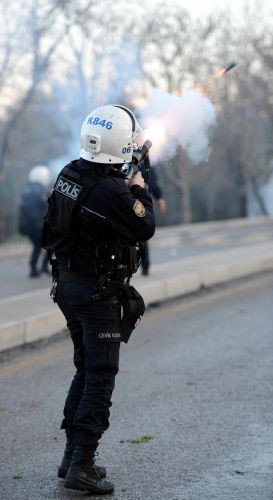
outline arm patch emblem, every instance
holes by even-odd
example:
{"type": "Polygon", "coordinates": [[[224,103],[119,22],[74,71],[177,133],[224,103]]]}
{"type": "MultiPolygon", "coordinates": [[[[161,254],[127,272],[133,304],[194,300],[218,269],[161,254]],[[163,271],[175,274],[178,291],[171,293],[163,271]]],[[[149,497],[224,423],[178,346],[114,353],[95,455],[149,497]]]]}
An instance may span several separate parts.
{"type": "Polygon", "coordinates": [[[138,200],[137,199],[134,203],[133,207],[134,213],[135,211],[136,216],[141,217],[145,217],[146,213],[146,211],[144,205],[138,200]]]}

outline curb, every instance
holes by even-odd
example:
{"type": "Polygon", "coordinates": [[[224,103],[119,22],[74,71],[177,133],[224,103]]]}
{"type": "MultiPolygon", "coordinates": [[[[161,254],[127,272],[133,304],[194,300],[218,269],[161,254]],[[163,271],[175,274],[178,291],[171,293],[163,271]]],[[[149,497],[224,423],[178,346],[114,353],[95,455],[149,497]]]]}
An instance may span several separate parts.
{"type": "MultiPolygon", "coordinates": [[[[148,305],[189,294],[209,287],[252,275],[260,272],[273,270],[273,243],[266,243],[250,249],[242,248],[222,253],[217,253],[195,258],[182,259],[174,263],[157,265],[153,267],[156,277],[142,278],[138,276],[132,282],[143,296],[147,306],[148,305]]],[[[0,326],[0,352],[17,346],[21,346],[32,342],[53,336],[66,327],[64,317],[55,304],[51,303],[47,312],[25,318],[19,321],[12,321],[0,326]]],[[[48,300],[48,289],[24,295],[29,300],[33,299],[40,294],[42,302],[48,300]]],[[[20,296],[10,299],[14,306],[16,311],[16,302],[20,303],[20,296]]],[[[8,299],[3,299],[2,305],[8,304],[8,299]]]]}
{"type": "Polygon", "coordinates": [[[30,317],[22,321],[9,322],[0,329],[0,352],[9,349],[27,344],[50,337],[54,335],[66,327],[63,316],[57,308],[56,310],[35,316],[30,317]]]}

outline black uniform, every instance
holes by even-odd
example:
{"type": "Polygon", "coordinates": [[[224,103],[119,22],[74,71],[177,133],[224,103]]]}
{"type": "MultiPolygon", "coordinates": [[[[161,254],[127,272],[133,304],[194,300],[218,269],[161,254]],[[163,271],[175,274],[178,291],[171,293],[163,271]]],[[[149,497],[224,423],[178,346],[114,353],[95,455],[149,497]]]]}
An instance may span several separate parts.
{"type": "MultiPolygon", "coordinates": [[[[47,204],[48,192],[42,184],[35,182],[31,182],[26,187],[21,198],[19,210],[19,230],[21,234],[28,236],[32,244],[32,250],[29,263],[30,267],[30,277],[38,276],[39,272],[37,268],[39,258],[41,251],[41,245],[40,241],[41,237],[41,231],[43,223],[43,218],[47,209],[47,204]]],[[[42,272],[47,272],[48,260],[47,254],[44,254],[41,269],[42,272]]]]}
{"type": "Polygon", "coordinates": [[[107,297],[101,297],[93,302],[91,298],[98,294],[98,281],[105,273],[110,261],[105,257],[118,249],[118,258],[112,276],[113,281],[118,280],[119,271],[131,275],[131,261],[136,251],[136,243],[151,238],[154,233],[154,217],[151,198],[145,189],[136,185],[129,188],[124,179],[111,169],[106,174],[101,166],[82,159],[75,161],[62,171],[56,182],[43,232],[43,245],[55,253],[57,259],[59,276],[57,287],[56,300],[66,319],[74,346],[74,361],[76,372],[65,403],[62,427],[72,434],[74,445],[90,445],[96,448],[99,439],[109,424],[109,411],[114,384],[119,365],[121,307],[119,295],[114,292],[107,297]],[[70,221],[66,215],[71,212],[70,221]],[[64,225],[63,235],[59,233],[64,225]]]}
{"type": "MultiPolygon", "coordinates": [[[[162,191],[159,185],[158,184],[158,180],[156,172],[154,168],[150,166],[149,173],[149,185],[150,191],[153,196],[156,200],[162,198],[162,191]]],[[[150,264],[150,256],[149,247],[147,241],[145,241],[144,248],[144,256],[142,262],[142,272],[144,275],[148,275],[150,264]]]]}

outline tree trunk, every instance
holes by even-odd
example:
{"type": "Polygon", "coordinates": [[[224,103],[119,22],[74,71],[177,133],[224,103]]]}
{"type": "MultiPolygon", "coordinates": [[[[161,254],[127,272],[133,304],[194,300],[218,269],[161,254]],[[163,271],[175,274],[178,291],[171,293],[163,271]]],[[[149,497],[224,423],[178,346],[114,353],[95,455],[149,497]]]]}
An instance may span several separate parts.
{"type": "Polygon", "coordinates": [[[183,152],[182,146],[177,146],[177,168],[178,176],[180,181],[182,193],[180,207],[181,205],[181,219],[185,225],[186,224],[191,223],[192,219],[191,201],[190,194],[190,186],[188,172],[188,160],[186,156],[183,152]]]}
{"type": "Polygon", "coordinates": [[[247,181],[246,176],[244,171],[244,167],[241,163],[239,159],[238,162],[238,171],[239,191],[239,213],[240,217],[244,218],[247,217],[247,181]]]}
{"type": "Polygon", "coordinates": [[[2,141],[0,149],[0,182],[4,180],[5,172],[5,164],[7,153],[8,155],[10,137],[16,126],[17,122],[20,118],[32,99],[36,86],[32,85],[25,96],[20,105],[15,111],[13,115],[7,123],[4,130],[3,135],[2,141]]]}
{"type": "Polygon", "coordinates": [[[1,204],[0,205],[0,244],[4,242],[5,238],[4,229],[4,217],[3,208],[1,204]]]}
{"type": "Polygon", "coordinates": [[[263,198],[260,191],[259,187],[255,178],[251,177],[251,179],[250,179],[253,192],[253,193],[260,208],[262,214],[266,216],[270,215],[269,214],[263,198]]]}

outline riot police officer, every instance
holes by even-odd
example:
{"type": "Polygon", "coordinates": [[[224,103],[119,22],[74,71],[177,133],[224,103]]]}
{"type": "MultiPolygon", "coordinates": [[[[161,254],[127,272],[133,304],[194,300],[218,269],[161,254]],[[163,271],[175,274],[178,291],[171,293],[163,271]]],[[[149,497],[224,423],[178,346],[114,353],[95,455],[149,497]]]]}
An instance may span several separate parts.
{"type": "MultiPolygon", "coordinates": [[[[61,427],[66,431],[67,443],[63,459],[57,475],[65,479],[64,486],[71,489],[86,490],[101,494],[113,492],[114,486],[104,478],[106,469],[95,464],[94,457],[100,438],[109,425],[109,409],[111,405],[111,397],[119,367],[119,351],[122,338],[121,302],[128,289],[130,276],[136,271],[141,259],[141,243],[154,235],[154,217],[151,197],[144,187],[144,179],[139,171],[129,181],[125,179],[131,170],[133,151],[139,140],[141,130],[133,112],[122,106],[111,105],[97,108],[86,117],[81,130],[81,159],[70,162],[58,175],[45,219],[41,244],[50,252],[53,265],[54,285],[52,292],[66,319],[74,347],[74,362],[76,369],[64,407],[64,417],[61,427]]],[[[126,325],[137,320],[128,316],[126,325]]]]}

